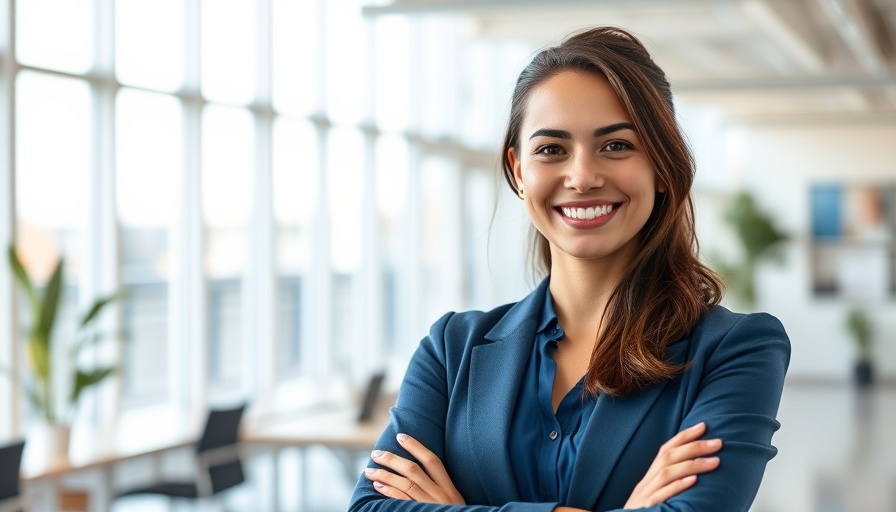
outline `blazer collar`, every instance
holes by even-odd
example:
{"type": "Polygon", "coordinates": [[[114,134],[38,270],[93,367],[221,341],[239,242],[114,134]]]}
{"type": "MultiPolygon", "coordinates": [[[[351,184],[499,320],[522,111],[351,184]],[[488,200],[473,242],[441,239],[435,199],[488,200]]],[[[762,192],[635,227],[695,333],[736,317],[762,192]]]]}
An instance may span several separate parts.
{"type": "MultiPolygon", "coordinates": [[[[590,510],[594,509],[609,477],[623,451],[627,446],[632,436],[654,403],[660,396],[668,382],[661,382],[629,396],[618,398],[600,396],[587,426],[585,435],[579,448],[570,486],[569,505],[590,510]]],[[[667,350],[667,359],[673,364],[681,364],[686,361],[689,344],[685,339],[670,345],[667,350]]]]}
{"type": "Polygon", "coordinates": [[[507,312],[485,336],[485,340],[492,341],[473,347],[471,357],[469,395],[469,428],[470,452],[473,456],[475,470],[491,503],[506,503],[519,500],[519,494],[513,474],[507,445],[513,409],[534,339],[540,310],[549,281],[547,277],[532,293],[510,308],[507,312]]]}

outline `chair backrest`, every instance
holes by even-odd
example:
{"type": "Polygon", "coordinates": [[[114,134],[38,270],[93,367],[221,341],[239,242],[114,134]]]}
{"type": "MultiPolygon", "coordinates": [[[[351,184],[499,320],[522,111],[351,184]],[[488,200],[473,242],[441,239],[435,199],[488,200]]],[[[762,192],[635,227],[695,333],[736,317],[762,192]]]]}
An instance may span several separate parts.
{"type": "Polygon", "coordinates": [[[0,447],[0,501],[9,498],[20,495],[20,476],[21,460],[25,442],[21,441],[0,447]]]}
{"type": "Polygon", "coordinates": [[[360,423],[366,422],[372,418],[376,410],[381,394],[382,385],[385,378],[385,372],[381,371],[372,375],[368,382],[358,415],[357,420],[360,423]]]}
{"type": "Polygon", "coordinates": [[[204,431],[197,445],[197,453],[201,454],[215,450],[225,449],[229,447],[234,449],[234,457],[230,460],[213,463],[208,466],[208,473],[212,493],[215,494],[246,481],[237,449],[241,420],[246,404],[231,409],[214,409],[209,411],[204,431]]]}

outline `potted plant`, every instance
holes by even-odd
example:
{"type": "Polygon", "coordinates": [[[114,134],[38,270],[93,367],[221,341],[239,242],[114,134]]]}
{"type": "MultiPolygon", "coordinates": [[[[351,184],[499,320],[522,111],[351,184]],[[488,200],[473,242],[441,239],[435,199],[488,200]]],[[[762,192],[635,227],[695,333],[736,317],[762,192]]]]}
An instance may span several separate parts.
{"type": "Polygon", "coordinates": [[[36,287],[19,259],[14,247],[10,245],[8,251],[8,260],[16,282],[25,296],[30,313],[31,326],[25,327],[27,334],[25,344],[25,367],[28,371],[23,380],[25,396],[36,415],[42,420],[48,431],[46,442],[53,446],[49,449],[51,458],[67,458],[70,424],[79,401],[85,391],[99,384],[115,371],[114,366],[102,366],[89,369],[80,368],[79,362],[81,351],[103,338],[91,328],[105,307],[122,295],[116,293],[97,299],[89,310],[81,317],[75,338],[69,346],[55,347],[53,343],[53,333],[64,282],[64,260],[60,258],[45,288],[41,291],[36,287]],[[58,400],[56,394],[58,387],[54,385],[54,354],[55,350],[67,350],[71,372],[66,378],[70,380],[66,400],[58,400]]]}
{"type": "Polygon", "coordinates": [[[856,348],[856,357],[853,376],[855,382],[861,389],[867,389],[873,383],[873,367],[871,359],[871,347],[873,331],[870,319],[866,311],[856,308],[848,310],[846,317],[846,326],[852,337],[856,348]]]}
{"type": "Polygon", "coordinates": [[[745,191],[737,194],[724,214],[724,219],[733,229],[741,246],[742,260],[733,264],[718,257],[714,258],[714,265],[726,279],[733,294],[746,308],[752,308],[755,304],[756,295],[755,284],[755,273],[757,265],[762,261],[774,257],[781,242],[788,240],[789,236],[775,225],[773,217],[760,209],[751,193],[745,191]]]}

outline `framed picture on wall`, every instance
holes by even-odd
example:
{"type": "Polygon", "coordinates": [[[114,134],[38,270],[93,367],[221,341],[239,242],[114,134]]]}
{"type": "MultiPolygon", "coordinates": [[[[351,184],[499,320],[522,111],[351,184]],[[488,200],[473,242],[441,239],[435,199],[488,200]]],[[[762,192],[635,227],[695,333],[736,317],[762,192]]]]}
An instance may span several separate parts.
{"type": "Polygon", "coordinates": [[[810,198],[811,216],[811,265],[813,294],[865,300],[881,300],[896,296],[896,184],[857,184],[825,183],[812,185],[810,198]]]}

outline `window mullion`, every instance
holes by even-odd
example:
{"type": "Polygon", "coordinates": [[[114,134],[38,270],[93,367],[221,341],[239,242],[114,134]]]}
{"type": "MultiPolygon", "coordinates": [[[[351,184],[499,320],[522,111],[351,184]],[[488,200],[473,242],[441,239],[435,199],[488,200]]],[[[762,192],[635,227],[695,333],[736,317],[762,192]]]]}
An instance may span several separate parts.
{"type": "Polygon", "coordinates": [[[169,400],[180,409],[204,408],[207,402],[209,373],[207,328],[206,324],[207,304],[206,283],[203,265],[204,247],[204,233],[201,209],[200,171],[201,167],[201,116],[203,101],[199,95],[200,43],[200,0],[186,0],[185,5],[185,35],[184,82],[181,92],[184,125],[183,172],[179,209],[172,236],[172,254],[176,261],[171,282],[169,309],[171,317],[169,363],[169,400]]]}
{"type": "Polygon", "coordinates": [[[15,121],[14,117],[16,64],[14,60],[15,31],[13,21],[15,17],[15,2],[11,0],[0,0],[0,119],[3,125],[0,129],[6,136],[0,138],[0,206],[0,234],[3,256],[0,266],[0,326],[9,326],[0,330],[0,366],[10,369],[8,378],[0,378],[0,403],[5,404],[0,410],[0,432],[0,438],[20,436],[20,394],[13,391],[18,388],[19,339],[14,286],[12,276],[6,261],[6,248],[14,240],[15,224],[15,175],[14,171],[15,155],[15,121]]]}

